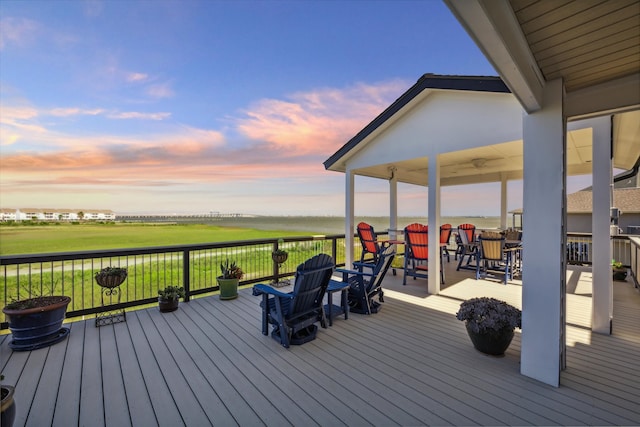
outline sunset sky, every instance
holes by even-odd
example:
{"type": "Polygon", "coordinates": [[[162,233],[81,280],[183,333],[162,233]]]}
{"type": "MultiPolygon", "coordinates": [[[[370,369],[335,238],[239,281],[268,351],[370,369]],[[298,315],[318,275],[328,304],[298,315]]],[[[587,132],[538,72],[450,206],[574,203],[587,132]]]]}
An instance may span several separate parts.
{"type": "MultiPolygon", "coordinates": [[[[110,209],[118,213],[205,213],[210,211],[279,215],[344,215],[344,175],[324,170],[322,163],[424,74],[497,75],[494,70],[441,1],[203,1],[187,0],[121,1],[1,0],[0,11],[0,207],[110,209]]],[[[499,184],[443,188],[442,215],[499,215],[499,184]]],[[[388,182],[356,178],[356,215],[387,215],[388,182]]],[[[426,215],[426,188],[399,186],[399,215],[426,215]]],[[[509,184],[509,209],[521,207],[521,182],[509,184]]]]}

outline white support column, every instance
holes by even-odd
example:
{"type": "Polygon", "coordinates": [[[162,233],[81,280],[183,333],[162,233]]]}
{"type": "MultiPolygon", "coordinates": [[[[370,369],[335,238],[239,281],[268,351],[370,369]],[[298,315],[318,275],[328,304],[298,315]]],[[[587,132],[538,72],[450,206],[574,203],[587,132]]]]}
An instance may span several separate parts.
{"type": "Polygon", "coordinates": [[[507,227],[507,188],[508,184],[507,177],[506,173],[501,173],[501,211],[500,228],[504,231],[507,227]]]}
{"type": "Polygon", "coordinates": [[[522,320],[521,373],[553,386],[559,386],[560,372],[564,364],[565,292],[566,285],[565,252],[566,233],[565,229],[566,181],[566,124],[563,118],[563,98],[564,88],[561,78],[547,83],[543,91],[544,97],[543,108],[536,112],[525,116],[523,124],[524,156],[524,210],[527,220],[523,233],[523,249],[526,259],[523,272],[522,299],[523,316],[522,320]]]}
{"type": "MultiPolygon", "coordinates": [[[[390,198],[389,202],[390,212],[390,217],[389,230],[397,230],[398,204],[397,186],[396,167],[390,167],[391,176],[389,180],[389,194],[390,198]]],[[[397,239],[396,231],[389,231],[389,238],[393,240],[397,239]]]]}
{"type": "Polygon", "coordinates": [[[347,268],[351,268],[354,258],[354,178],[354,173],[348,168],[345,173],[345,265],[347,268]]]}
{"type": "Polygon", "coordinates": [[[429,229],[428,238],[429,251],[428,268],[428,294],[439,294],[440,290],[440,270],[441,266],[439,253],[440,249],[439,243],[440,241],[440,198],[441,194],[440,183],[440,161],[438,155],[435,153],[429,156],[429,161],[428,172],[429,176],[428,191],[428,225],[429,229]]]}
{"type": "Polygon", "coordinates": [[[593,198],[592,209],[592,243],[593,247],[592,282],[592,331],[610,335],[613,313],[613,297],[611,265],[612,253],[612,243],[610,237],[610,217],[612,177],[611,130],[611,119],[608,115],[594,120],[595,124],[593,130],[592,161],[593,198]]]}

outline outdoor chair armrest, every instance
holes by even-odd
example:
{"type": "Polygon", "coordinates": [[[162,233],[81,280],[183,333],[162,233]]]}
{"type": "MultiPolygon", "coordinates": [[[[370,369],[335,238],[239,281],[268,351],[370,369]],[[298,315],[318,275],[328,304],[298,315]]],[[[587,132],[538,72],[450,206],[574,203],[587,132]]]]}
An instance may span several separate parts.
{"type": "Polygon", "coordinates": [[[374,269],[376,265],[372,263],[363,262],[359,262],[357,261],[352,263],[354,268],[359,269],[365,267],[374,269]]]}
{"type": "Polygon", "coordinates": [[[370,273],[366,273],[355,270],[349,270],[337,268],[336,270],[335,268],[335,272],[344,273],[351,275],[356,275],[370,277],[374,275],[370,273]]]}
{"type": "Polygon", "coordinates": [[[289,293],[285,293],[278,290],[268,285],[264,284],[255,284],[253,288],[252,292],[254,296],[264,295],[262,294],[272,295],[283,298],[291,298],[294,296],[289,293]]]}

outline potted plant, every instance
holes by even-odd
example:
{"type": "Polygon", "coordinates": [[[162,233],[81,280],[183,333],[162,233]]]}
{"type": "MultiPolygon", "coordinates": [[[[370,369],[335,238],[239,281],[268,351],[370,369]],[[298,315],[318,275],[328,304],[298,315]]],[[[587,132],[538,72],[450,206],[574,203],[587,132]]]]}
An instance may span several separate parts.
{"type": "MultiPolygon", "coordinates": [[[[4,384],[0,384],[0,395],[1,399],[0,416],[0,426],[7,427],[12,427],[15,417],[16,409],[14,399],[14,394],[15,390],[13,386],[6,385],[4,384]]],[[[4,380],[4,375],[0,375],[0,381],[4,380]]]]}
{"type": "Polygon", "coordinates": [[[22,300],[15,300],[3,308],[3,313],[7,316],[13,339],[9,345],[13,350],[22,351],[29,351],[52,345],[66,338],[69,332],[69,328],[62,328],[68,304],[72,301],[69,296],[40,296],[22,300]]]}
{"type": "Polygon", "coordinates": [[[276,248],[272,253],[272,257],[273,261],[277,264],[283,264],[288,258],[288,253],[286,250],[282,249],[284,243],[284,239],[278,239],[277,246],[276,244],[276,248]]]}
{"type": "Polygon", "coordinates": [[[113,288],[121,285],[127,277],[128,273],[126,268],[114,267],[109,266],[102,269],[95,273],[95,279],[98,284],[102,287],[109,288],[113,288]]]}
{"type": "Polygon", "coordinates": [[[221,275],[217,277],[218,284],[220,289],[220,299],[223,300],[235,299],[238,295],[238,287],[239,281],[243,276],[243,270],[237,265],[235,261],[231,262],[227,258],[225,262],[220,264],[221,271],[221,275]]]}
{"type": "Polygon", "coordinates": [[[508,347],[514,335],[514,328],[521,328],[521,310],[497,299],[486,297],[468,299],[461,304],[456,316],[458,320],[464,321],[468,333],[475,348],[484,353],[492,355],[502,355],[508,347]]]}
{"type": "Polygon", "coordinates": [[[183,287],[179,287],[170,285],[161,290],[158,291],[158,295],[159,309],[162,312],[171,312],[177,310],[179,303],[179,299],[185,297],[185,291],[183,287]]]}
{"type": "Polygon", "coordinates": [[[612,259],[612,266],[613,280],[618,281],[625,281],[627,276],[627,269],[623,266],[622,262],[612,259]]]}

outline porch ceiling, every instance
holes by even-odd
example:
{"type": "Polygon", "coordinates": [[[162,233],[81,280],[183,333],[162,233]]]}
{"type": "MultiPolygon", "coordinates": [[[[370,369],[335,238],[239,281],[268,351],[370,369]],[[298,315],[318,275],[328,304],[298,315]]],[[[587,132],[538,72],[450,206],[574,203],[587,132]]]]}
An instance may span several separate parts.
{"type": "MultiPolygon", "coordinates": [[[[440,154],[441,185],[446,186],[500,181],[503,175],[509,180],[523,179],[523,144],[522,139],[459,151],[440,154]]],[[[632,168],[640,157],[640,111],[614,115],[614,167],[627,170],[632,168]]],[[[391,179],[391,171],[395,168],[394,173],[399,182],[428,186],[428,157],[418,157],[404,161],[389,163],[382,163],[354,170],[357,175],[383,179],[391,179]]],[[[592,134],[591,127],[567,131],[567,175],[579,175],[591,173],[592,152],[592,134]]]]}
{"type": "Polygon", "coordinates": [[[528,113],[536,111],[542,106],[542,90],[546,82],[562,78],[565,89],[565,113],[569,120],[622,111],[637,110],[640,106],[640,8],[637,0],[602,1],[594,0],[577,1],[561,0],[517,0],[501,1],[479,0],[443,0],[488,59],[528,113]]]}

